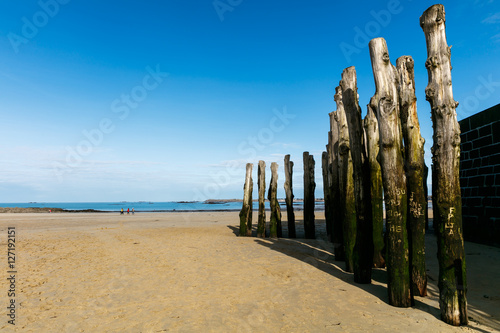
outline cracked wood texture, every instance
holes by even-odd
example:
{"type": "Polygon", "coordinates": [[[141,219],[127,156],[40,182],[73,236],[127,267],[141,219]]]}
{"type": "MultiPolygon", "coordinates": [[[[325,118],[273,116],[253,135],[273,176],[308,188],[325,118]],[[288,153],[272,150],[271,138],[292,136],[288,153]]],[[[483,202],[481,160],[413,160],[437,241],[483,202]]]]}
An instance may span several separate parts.
{"type": "Polygon", "coordinates": [[[387,250],[386,261],[388,276],[388,287],[389,303],[394,306],[401,307],[410,307],[413,301],[410,289],[409,251],[406,221],[407,221],[407,209],[406,178],[404,167],[403,149],[397,86],[398,77],[396,68],[391,64],[385,38],[374,38],[369,43],[370,55],[377,93],[370,99],[370,106],[377,112],[380,140],[380,161],[382,173],[386,211],[387,250]]]}
{"type": "Polygon", "coordinates": [[[307,152],[303,152],[304,176],[304,230],[306,239],[315,239],[315,217],[314,213],[315,203],[315,197],[314,193],[316,185],[315,180],[314,174],[315,164],[314,157],[307,152]]]}
{"type": "Polygon", "coordinates": [[[270,203],[270,211],[271,209],[270,218],[270,233],[269,237],[272,238],[282,237],[281,212],[279,204],[277,198],[277,186],[278,174],[277,172],[278,168],[278,164],[275,162],[271,162],[271,179],[268,194],[268,199],[270,203]]]}
{"type": "Polygon", "coordinates": [[[357,88],[357,78],[354,66],[344,69],[340,83],[342,91],[342,98],[348,125],[349,140],[351,149],[351,155],[353,166],[353,175],[356,217],[356,238],[353,255],[354,271],[354,282],[361,283],[367,284],[371,283],[371,277],[373,261],[373,233],[370,191],[370,177],[368,160],[366,154],[361,114],[361,110],[359,106],[357,88]]]}
{"type": "Polygon", "coordinates": [[[420,24],[425,34],[428,58],[425,64],[428,72],[428,84],[425,90],[427,99],[431,107],[431,117],[433,122],[432,173],[432,193],[434,217],[434,224],[437,236],[438,248],[440,304],[441,317],[444,322],[455,326],[467,324],[466,271],[463,236],[462,230],[461,195],[459,176],[460,148],[460,129],[457,121],[456,110],[458,104],[453,98],[451,75],[451,47],[447,46],[445,27],[445,11],[443,5],[435,5],[428,8],[420,18],[420,24]]]}
{"type": "Polygon", "coordinates": [[[336,89],[335,100],[337,104],[337,118],[339,138],[338,143],[339,148],[338,153],[339,180],[341,216],[343,234],[345,263],[347,272],[354,272],[354,249],[356,238],[356,212],[354,191],[353,170],[353,165],[352,161],[347,120],[344,108],[342,94],[342,90],[339,85],[336,89]]]}
{"type": "Polygon", "coordinates": [[[252,215],[253,209],[252,204],[252,200],[253,182],[252,177],[253,163],[246,163],[246,174],[244,188],[244,194],[242,208],[239,214],[240,220],[240,227],[239,236],[252,236],[252,215]]]}
{"type": "Polygon", "coordinates": [[[296,238],[295,218],[293,206],[293,201],[294,197],[293,192],[293,167],[294,163],[290,159],[290,154],[285,155],[284,159],[285,181],[284,186],[286,198],[287,215],[288,225],[288,238],[296,238]]]}
{"type": "Polygon", "coordinates": [[[422,297],[427,295],[427,279],[425,261],[425,232],[426,216],[424,211],[427,209],[427,194],[424,192],[425,188],[424,183],[426,182],[425,173],[424,146],[425,141],[421,136],[416,104],[414,76],[414,62],[411,56],[403,56],[397,59],[396,63],[399,79],[398,91],[399,93],[400,115],[403,135],[405,146],[405,161],[407,181],[408,205],[408,210],[407,223],[409,235],[410,259],[410,263],[412,290],[413,294],[422,297]]]}
{"type": "Polygon", "coordinates": [[[330,119],[329,146],[330,145],[329,151],[330,183],[330,192],[332,204],[332,239],[331,237],[334,247],[335,260],[340,261],[345,261],[344,247],[343,232],[341,216],[342,213],[340,203],[339,174],[338,154],[339,148],[339,131],[337,119],[337,111],[329,113],[330,119]]]}
{"type": "Polygon", "coordinates": [[[367,114],[364,119],[363,126],[364,124],[367,152],[367,157],[369,162],[371,186],[370,185],[372,213],[373,237],[373,266],[376,268],[385,268],[385,260],[383,254],[383,250],[385,245],[383,231],[383,195],[382,174],[380,165],[378,161],[379,147],[379,133],[378,122],[375,114],[372,108],[368,104],[367,109],[367,114]]]}
{"type": "Polygon", "coordinates": [[[265,220],[266,216],[265,209],[265,194],[266,190],[265,175],[265,171],[266,165],[264,161],[260,160],[258,164],[258,183],[259,203],[258,208],[259,206],[258,218],[257,233],[257,237],[261,238],[265,238],[265,220]]]}

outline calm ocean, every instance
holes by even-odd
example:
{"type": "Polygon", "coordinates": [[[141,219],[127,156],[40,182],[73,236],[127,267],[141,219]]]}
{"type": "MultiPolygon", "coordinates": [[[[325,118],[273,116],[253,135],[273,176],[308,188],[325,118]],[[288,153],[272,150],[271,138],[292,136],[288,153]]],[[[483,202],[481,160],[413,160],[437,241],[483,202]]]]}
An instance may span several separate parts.
{"type": "MultiPolygon", "coordinates": [[[[237,211],[241,210],[242,202],[228,202],[222,201],[200,202],[146,202],[142,201],[140,202],[41,202],[19,203],[0,203],[0,207],[19,207],[23,208],[32,207],[38,207],[59,208],[67,210],[84,210],[91,209],[101,211],[118,212],[122,208],[125,210],[134,208],[135,212],[161,212],[184,211],[237,211]]],[[[296,202],[293,207],[298,210],[302,210],[303,206],[302,202],[296,202]]],[[[324,208],[323,202],[316,202],[316,209],[320,210],[324,208]]],[[[286,204],[280,202],[281,209],[286,211],[286,204]]],[[[253,202],[254,210],[258,210],[258,202],[253,202]]],[[[269,203],[266,201],[266,208],[269,209],[269,203]]]]}

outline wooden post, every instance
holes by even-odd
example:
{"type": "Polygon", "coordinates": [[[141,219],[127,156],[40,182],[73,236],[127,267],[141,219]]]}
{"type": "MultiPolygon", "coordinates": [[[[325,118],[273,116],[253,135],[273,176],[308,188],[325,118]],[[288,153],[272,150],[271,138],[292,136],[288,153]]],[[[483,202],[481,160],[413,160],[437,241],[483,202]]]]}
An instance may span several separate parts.
{"type": "Polygon", "coordinates": [[[303,152],[304,176],[304,223],[305,239],[315,239],[315,217],[314,213],[315,203],[315,194],[314,194],[316,185],[314,176],[315,164],[314,157],[307,152],[303,152]]]}
{"type": "Polygon", "coordinates": [[[372,108],[368,104],[367,109],[367,114],[364,120],[364,124],[366,140],[367,152],[369,162],[371,186],[370,190],[371,192],[372,217],[373,231],[373,242],[374,246],[373,261],[373,266],[377,268],[381,268],[385,267],[385,260],[382,253],[385,245],[383,231],[383,195],[382,174],[380,165],[378,161],[379,149],[379,133],[378,122],[375,114],[372,108]]]}
{"type": "Polygon", "coordinates": [[[353,171],[353,167],[350,148],[348,127],[347,120],[342,99],[342,91],[340,87],[336,88],[335,100],[337,104],[337,118],[339,137],[338,145],[339,147],[338,152],[339,184],[340,194],[341,216],[344,245],[344,251],[346,267],[347,272],[354,272],[354,249],[356,238],[356,213],[354,192],[353,171]]]}
{"type": "Polygon", "coordinates": [[[283,236],[282,235],[281,220],[281,212],[279,204],[277,198],[277,182],[278,176],[277,172],[278,168],[278,164],[275,162],[271,162],[271,180],[268,193],[268,199],[270,203],[271,214],[270,219],[270,238],[275,238],[283,236]]]}
{"type": "Polygon", "coordinates": [[[253,184],[252,175],[253,163],[246,163],[246,175],[244,187],[244,194],[242,208],[239,214],[240,220],[240,229],[239,236],[251,236],[252,232],[252,214],[253,210],[252,203],[252,198],[253,184]]]}
{"type": "Polygon", "coordinates": [[[386,208],[387,252],[386,259],[388,278],[389,303],[394,306],[401,307],[410,307],[412,303],[412,296],[410,290],[409,249],[406,223],[407,219],[407,209],[406,178],[404,170],[404,160],[402,150],[403,146],[399,114],[399,107],[397,85],[397,70],[390,62],[387,46],[384,38],[374,38],[369,43],[369,48],[376,88],[376,92],[370,101],[370,106],[377,111],[381,146],[380,152],[383,183],[386,208]]]}
{"type": "Polygon", "coordinates": [[[414,74],[414,60],[409,56],[403,56],[398,58],[396,63],[399,79],[398,86],[401,124],[405,147],[405,159],[407,183],[408,203],[408,211],[407,223],[409,235],[410,261],[412,291],[414,295],[423,296],[427,296],[427,279],[425,261],[425,224],[426,220],[424,211],[427,201],[424,191],[424,175],[425,171],[424,148],[425,141],[420,134],[420,129],[417,112],[415,91],[414,74]]]}
{"type": "Polygon", "coordinates": [[[265,178],[265,171],[266,165],[264,161],[260,160],[258,164],[258,181],[259,203],[258,223],[257,228],[257,237],[261,238],[265,238],[265,220],[266,216],[265,209],[265,193],[266,189],[265,178]]]}
{"type": "Polygon", "coordinates": [[[295,218],[293,206],[293,201],[294,197],[293,192],[293,167],[294,163],[290,159],[290,154],[285,155],[284,162],[285,178],[285,182],[284,186],[286,197],[287,216],[288,224],[288,238],[296,238],[295,218]]]}
{"type": "Polygon", "coordinates": [[[339,129],[337,119],[337,111],[329,113],[330,119],[330,130],[329,134],[330,140],[330,151],[331,153],[329,157],[330,171],[330,189],[332,205],[332,218],[333,222],[332,229],[332,240],[334,247],[335,260],[340,261],[345,261],[344,243],[342,221],[341,215],[343,212],[341,208],[340,201],[339,176],[339,163],[338,159],[339,149],[339,129]]]}
{"type": "Polygon", "coordinates": [[[356,69],[352,66],[344,69],[340,83],[342,91],[342,98],[348,125],[349,140],[351,149],[351,154],[353,166],[353,175],[356,216],[356,241],[354,249],[354,281],[358,283],[371,283],[371,273],[373,262],[373,233],[370,190],[370,171],[364,143],[364,133],[362,125],[361,111],[358,101],[356,69]]]}
{"type": "Polygon", "coordinates": [[[464,247],[462,229],[461,193],[459,178],[460,146],[460,129],[457,121],[456,108],[458,104],[453,98],[451,75],[451,47],[447,46],[445,27],[445,13],[443,5],[434,5],[427,9],[420,18],[420,23],[426,38],[428,59],[425,64],[428,71],[428,85],[425,90],[427,99],[431,107],[431,116],[433,123],[433,143],[432,152],[433,166],[432,195],[434,215],[434,224],[437,228],[439,272],[440,307],[442,320],[451,325],[466,325],[468,321],[467,312],[466,289],[466,271],[464,247]]]}
{"type": "MultiPolygon", "coordinates": [[[[330,191],[330,179],[331,177],[329,168],[328,157],[328,152],[322,152],[322,166],[323,186],[325,214],[325,220],[327,235],[328,239],[331,239],[332,233],[332,213],[331,204],[332,206],[330,191]]],[[[328,151],[329,149],[327,144],[328,151]]]]}

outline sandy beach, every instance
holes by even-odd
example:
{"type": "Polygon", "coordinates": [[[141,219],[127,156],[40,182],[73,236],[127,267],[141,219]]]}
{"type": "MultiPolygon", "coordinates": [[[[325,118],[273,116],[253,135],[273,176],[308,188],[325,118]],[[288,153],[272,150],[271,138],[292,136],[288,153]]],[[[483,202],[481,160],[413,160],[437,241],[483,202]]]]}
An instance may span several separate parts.
{"type": "MultiPolygon", "coordinates": [[[[414,308],[396,308],[388,305],[385,270],[374,270],[372,285],[354,284],[352,274],[343,271],[344,263],[334,261],[331,244],[325,241],[323,212],[316,212],[320,240],[288,239],[271,240],[236,236],[239,223],[238,212],[192,213],[137,213],[133,215],[121,215],[112,213],[0,214],[0,246],[3,250],[0,291],[1,311],[0,331],[33,332],[424,332],[500,332],[500,249],[467,242],[468,294],[470,324],[465,327],[452,327],[442,322],[439,317],[437,280],[438,276],[435,237],[428,233],[426,251],[429,282],[429,297],[417,298],[414,308]],[[16,227],[16,326],[8,324],[7,308],[8,302],[7,227],[16,227]]],[[[302,218],[299,211],[297,218],[299,226],[302,218]]]]}

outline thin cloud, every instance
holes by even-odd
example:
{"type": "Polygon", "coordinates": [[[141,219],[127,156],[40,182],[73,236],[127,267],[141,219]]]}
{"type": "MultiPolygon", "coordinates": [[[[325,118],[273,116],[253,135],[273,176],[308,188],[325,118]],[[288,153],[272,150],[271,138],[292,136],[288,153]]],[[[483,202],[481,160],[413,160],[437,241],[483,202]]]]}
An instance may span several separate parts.
{"type": "Polygon", "coordinates": [[[489,16],[480,22],[487,24],[493,24],[500,23],[500,12],[498,12],[489,16]]]}
{"type": "Polygon", "coordinates": [[[492,40],[497,43],[500,43],[500,33],[498,34],[497,34],[491,37],[492,40]]]}

